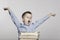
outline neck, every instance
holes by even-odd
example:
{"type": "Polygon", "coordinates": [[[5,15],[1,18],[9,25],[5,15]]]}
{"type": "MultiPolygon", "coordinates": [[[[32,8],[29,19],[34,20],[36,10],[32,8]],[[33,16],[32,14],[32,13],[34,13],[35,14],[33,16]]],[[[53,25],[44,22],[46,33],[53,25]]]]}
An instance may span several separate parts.
{"type": "Polygon", "coordinates": [[[30,24],[23,23],[25,24],[23,25],[30,26],[30,24]]]}

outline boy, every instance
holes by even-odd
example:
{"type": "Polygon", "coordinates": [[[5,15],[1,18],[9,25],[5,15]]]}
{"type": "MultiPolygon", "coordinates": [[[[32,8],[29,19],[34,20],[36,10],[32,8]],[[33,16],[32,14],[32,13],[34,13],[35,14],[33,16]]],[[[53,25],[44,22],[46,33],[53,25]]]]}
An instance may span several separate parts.
{"type": "Polygon", "coordinates": [[[46,20],[52,16],[55,16],[55,14],[51,13],[47,15],[43,18],[39,20],[38,19],[35,23],[31,23],[32,19],[32,13],[29,11],[24,12],[22,15],[23,24],[19,22],[15,15],[13,13],[11,9],[9,8],[4,8],[4,10],[8,10],[9,14],[10,15],[13,22],[16,26],[18,31],[18,40],[20,40],[19,35],[20,37],[20,32],[35,32],[35,29],[40,25],[46,21],[46,20]]]}

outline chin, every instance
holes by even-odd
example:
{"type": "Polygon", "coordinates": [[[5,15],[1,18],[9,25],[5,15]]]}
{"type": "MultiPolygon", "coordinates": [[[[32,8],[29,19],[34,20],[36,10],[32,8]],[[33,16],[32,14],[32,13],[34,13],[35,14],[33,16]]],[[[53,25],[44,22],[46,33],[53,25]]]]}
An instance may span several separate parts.
{"type": "Polygon", "coordinates": [[[29,24],[31,23],[27,24],[27,26],[31,25],[29,24]]]}

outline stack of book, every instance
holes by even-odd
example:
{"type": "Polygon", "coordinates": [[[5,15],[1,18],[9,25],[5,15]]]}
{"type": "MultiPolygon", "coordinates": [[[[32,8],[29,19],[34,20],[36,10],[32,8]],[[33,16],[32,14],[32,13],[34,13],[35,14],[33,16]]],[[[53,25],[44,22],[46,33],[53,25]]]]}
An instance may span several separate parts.
{"type": "Polygon", "coordinates": [[[20,40],[38,40],[39,36],[39,33],[37,32],[31,32],[27,33],[29,32],[23,32],[25,33],[21,33],[20,36],[20,40]]]}

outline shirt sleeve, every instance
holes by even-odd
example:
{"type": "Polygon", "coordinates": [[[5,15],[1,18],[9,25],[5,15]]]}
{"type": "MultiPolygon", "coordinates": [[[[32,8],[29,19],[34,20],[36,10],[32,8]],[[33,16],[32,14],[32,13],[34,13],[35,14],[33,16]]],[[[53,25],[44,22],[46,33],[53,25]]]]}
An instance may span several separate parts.
{"type": "Polygon", "coordinates": [[[17,28],[21,25],[20,24],[17,18],[14,14],[10,8],[9,11],[8,10],[10,17],[11,15],[11,18],[13,22],[16,26],[17,28]]]}
{"type": "Polygon", "coordinates": [[[39,25],[40,25],[46,21],[50,16],[49,17],[48,15],[38,20],[33,24],[35,30],[39,25]]]}

